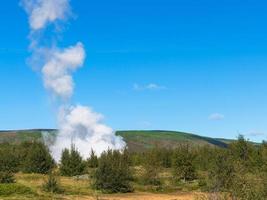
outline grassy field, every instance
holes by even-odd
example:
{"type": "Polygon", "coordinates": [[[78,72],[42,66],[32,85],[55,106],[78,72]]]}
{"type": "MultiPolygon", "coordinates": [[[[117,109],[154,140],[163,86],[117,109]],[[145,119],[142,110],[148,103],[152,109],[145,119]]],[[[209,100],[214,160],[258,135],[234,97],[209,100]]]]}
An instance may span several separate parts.
{"type": "MultiPolygon", "coordinates": [[[[189,143],[192,145],[199,146],[208,145],[222,147],[226,147],[232,140],[222,139],[216,139],[197,135],[188,133],[171,131],[161,131],[156,130],[152,131],[117,131],[116,134],[124,138],[128,146],[131,151],[142,151],[149,148],[156,146],[168,148],[173,148],[180,144],[185,143],[189,143]]],[[[34,140],[43,141],[42,134],[43,132],[52,142],[56,135],[56,130],[43,130],[37,129],[35,130],[8,131],[0,131],[0,143],[6,142],[13,143],[17,143],[25,141],[32,141],[34,140]]]]}
{"type": "Polygon", "coordinates": [[[78,200],[129,200],[138,199],[143,200],[147,199],[152,200],[196,200],[199,196],[204,195],[199,192],[197,188],[196,183],[189,183],[185,185],[179,185],[174,188],[169,188],[168,183],[167,184],[169,175],[168,171],[161,175],[166,185],[160,189],[156,189],[152,187],[135,184],[135,192],[131,193],[123,194],[103,194],[99,192],[92,190],[91,183],[91,179],[84,178],[70,177],[60,177],[60,184],[64,191],[62,194],[51,194],[43,191],[42,186],[44,182],[47,177],[45,175],[35,174],[21,174],[23,173],[16,174],[16,183],[12,184],[0,184],[0,200],[28,200],[32,199],[37,200],[48,200],[52,199],[57,200],[71,200],[69,199],[78,200]]]}

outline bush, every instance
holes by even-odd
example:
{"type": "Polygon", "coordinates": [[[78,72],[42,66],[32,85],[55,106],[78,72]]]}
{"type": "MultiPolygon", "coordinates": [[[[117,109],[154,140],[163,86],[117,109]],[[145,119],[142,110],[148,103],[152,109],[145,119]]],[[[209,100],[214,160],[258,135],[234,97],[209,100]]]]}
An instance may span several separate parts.
{"type": "Polygon", "coordinates": [[[173,164],[172,162],[173,170],[173,175],[174,179],[180,181],[178,180],[190,181],[195,179],[196,177],[196,172],[194,164],[194,154],[190,151],[189,146],[183,146],[175,150],[173,157],[173,164]]]}
{"type": "Polygon", "coordinates": [[[16,147],[16,146],[8,144],[1,144],[0,153],[0,171],[6,171],[17,172],[18,170],[19,163],[18,154],[16,147]]]}
{"type": "Polygon", "coordinates": [[[75,176],[83,174],[85,170],[85,164],[82,159],[82,158],[79,153],[75,148],[76,147],[72,145],[71,150],[66,149],[64,150],[63,150],[61,158],[60,171],[61,175],[66,176],[75,176]]]}
{"type": "Polygon", "coordinates": [[[208,186],[210,191],[214,192],[229,191],[233,185],[233,181],[235,177],[235,173],[234,164],[229,155],[227,151],[218,151],[215,158],[213,163],[208,172],[208,186]]]}
{"type": "Polygon", "coordinates": [[[114,151],[110,150],[108,151],[103,153],[100,158],[99,161],[99,165],[95,173],[95,179],[94,186],[96,189],[101,190],[108,193],[115,193],[120,192],[124,193],[133,191],[133,189],[130,183],[131,180],[133,179],[129,164],[128,155],[125,153],[121,153],[118,151],[114,151]]]}
{"type": "Polygon", "coordinates": [[[159,150],[156,148],[153,149],[148,151],[145,155],[145,160],[144,165],[145,173],[143,177],[144,184],[149,185],[153,185],[157,186],[161,185],[161,181],[159,175],[159,174],[161,170],[161,161],[159,158],[159,150]]]}
{"type": "Polygon", "coordinates": [[[234,183],[233,187],[231,188],[232,192],[232,195],[237,198],[235,199],[246,200],[266,200],[266,196],[265,196],[260,184],[259,183],[258,181],[254,181],[245,176],[241,175],[238,175],[235,180],[234,183]]]}
{"type": "Polygon", "coordinates": [[[14,174],[12,172],[8,171],[0,171],[0,183],[14,183],[15,181],[14,174]]]}
{"type": "Polygon", "coordinates": [[[52,157],[49,152],[48,148],[42,143],[38,142],[34,142],[32,143],[28,143],[28,148],[27,146],[25,150],[24,148],[25,157],[23,161],[22,162],[22,171],[26,173],[34,173],[47,174],[52,170],[55,165],[55,163],[52,157]]]}
{"type": "Polygon", "coordinates": [[[52,193],[62,193],[63,191],[64,190],[60,187],[58,179],[55,174],[51,173],[50,173],[47,179],[43,185],[43,187],[42,185],[44,191],[52,193]]]}

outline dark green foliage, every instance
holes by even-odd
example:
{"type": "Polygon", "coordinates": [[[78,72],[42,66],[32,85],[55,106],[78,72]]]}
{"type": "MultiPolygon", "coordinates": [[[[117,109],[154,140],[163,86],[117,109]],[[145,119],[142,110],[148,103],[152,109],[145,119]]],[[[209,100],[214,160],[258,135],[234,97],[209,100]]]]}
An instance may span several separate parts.
{"type": "Polygon", "coordinates": [[[22,171],[26,173],[37,173],[46,174],[50,172],[53,168],[55,165],[55,163],[48,149],[43,143],[38,142],[35,142],[31,143],[27,143],[23,144],[24,148],[23,149],[22,156],[24,152],[25,157],[21,160],[22,171]]]}
{"type": "Polygon", "coordinates": [[[51,172],[48,177],[45,181],[42,187],[43,187],[43,190],[47,192],[54,193],[62,193],[63,191],[64,190],[60,187],[59,182],[57,176],[53,173],[51,172]]]}
{"type": "MultiPolygon", "coordinates": [[[[189,191],[199,189],[210,192],[216,196],[224,195],[228,195],[235,200],[260,200],[267,199],[267,142],[257,145],[249,142],[243,136],[239,136],[238,140],[232,142],[228,148],[219,148],[212,146],[206,146],[191,144],[187,146],[182,146],[167,148],[157,148],[156,142],[147,141],[152,138],[161,140],[165,133],[161,132],[160,137],[151,133],[142,133],[142,137],[147,139],[144,143],[147,149],[138,151],[124,150],[123,152],[115,151],[107,151],[98,159],[93,151],[87,161],[83,161],[81,156],[74,146],[69,150],[65,149],[62,153],[61,161],[59,172],[65,176],[74,176],[86,173],[85,167],[94,168],[87,170],[90,172],[88,177],[94,178],[94,187],[99,190],[110,193],[117,192],[128,192],[133,190],[132,182],[138,180],[138,183],[147,184],[141,188],[150,189],[160,188],[163,191],[175,191],[179,188],[189,191]],[[133,179],[132,172],[135,171],[136,179],[133,179]],[[182,179],[186,182],[176,183],[182,179]],[[174,178],[177,182],[171,182],[174,178]]],[[[0,193],[10,193],[15,192],[12,187],[26,193],[31,191],[27,188],[23,188],[14,183],[14,178],[13,174],[19,171],[34,173],[49,173],[55,164],[46,146],[37,142],[24,142],[21,144],[0,144],[0,182],[13,184],[0,184],[0,193]],[[6,188],[5,192],[2,188],[6,188]]],[[[56,176],[52,173],[43,185],[43,189],[48,192],[54,193],[58,193],[62,192],[56,176]]],[[[126,133],[127,137],[132,137],[136,139],[136,134],[126,133]]],[[[165,135],[170,140],[174,133],[165,135]]],[[[140,185],[135,185],[139,190],[140,185]]]]}
{"type": "Polygon", "coordinates": [[[19,149],[14,145],[9,144],[5,143],[7,144],[1,144],[0,153],[0,171],[18,172],[19,162],[19,158],[17,149],[19,149]]]}
{"type": "Polygon", "coordinates": [[[73,144],[70,150],[67,149],[63,150],[61,158],[60,171],[61,175],[66,176],[73,176],[82,175],[85,171],[85,169],[86,165],[81,156],[79,152],[76,150],[74,145],[73,144]]]}
{"type": "Polygon", "coordinates": [[[194,160],[195,156],[193,152],[190,149],[188,145],[184,145],[186,146],[182,146],[174,151],[173,158],[173,165],[172,163],[173,169],[173,175],[174,179],[180,181],[178,180],[190,181],[195,179],[196,177],[196,172],[194,164],[194,160]]]}
{"type": "Polygon", "coordinates": [[[234,142],[229,145],[229,149],[232,157],[235,161],[238,161],[245,165],[247,169],[253,169],[253,167],[255,164],[257,156],[256,150],[253,146],[252,144],[245,140],[244,136],[240,135],[238,136],[238,140],[234,142]]]}
{"type": "Polygon", "coordinates": [[[244,169],[239,169],[242,170],[238,172],[235,177],[233,181],[233,184],[229,190],[233,197],[237,198],[235,199],[246,200],[266,200],[267,196],[264,193],[264,189],[263,191],[262,185],[260,181],[256,179],[256,180],[248,174],[243,173],[245,172],[244,169]]]}
{"type": "Polygon", "coordinates": [[[150,185],[154,185],[158,186],[161,185],[161,182],[159,174],[160,173],[162,168],[161,165],[161,161],[158,155],[160,154],[160,150],[158,148],[154,148],[151,150],[147,151],[144,157],[145,160],[144,161],[143,166],[145,170],[145,173],[143,179],[144,184],[150,185]]]}
{"type": "Polygon", "coordinates": [[[164,168],[171,168],[172,164],[173,149],[172,151],[172,149],[160,148],[159,151],[159,156],[158,154],[161,164],[161,166],[164,168]]]}
{"type": "Polygon", "coordinates": [[[14,183],[15,181],[14,174],[12,172],[8,171],[0,171],[0,183],[14,183]]]}
{"type": "Polygon", "coordinates": [[[219,148],[216,148],[208,146],[202,146],[204,147],[199,147],[195,149],[195,154],[194,165],[196,166],[197,170],[204,171],[208,171],[210,169],[214,159],[217,153],[218,149],[219,148]]]}
{"type": "Polygon", "coordinates": [[[103,153],[100,158],[99,161],[99,165],[95,173],[95,178],[94,187],[99,190],[101,190],[105,192],[110,193],[123,192],[121,193],[129,192],[133,191],[133,189],[130,182],[132,181],[132,173],[130,169],[129,160],[128,154],[125,152],[122,153],[118,151],[108,150],[109,151],[103,153]]]}
{"type": "Polygon", "coordinates": [[[212,165],[210,169],[209,168],[208,180],[208,184],[209,188],[212,192],[227,191],[233,186],[233,181],[235,176],[235,172],[233,163],[231,159],[230,160],[229,155],[227,151],[221,150],[222,151],[217,151],[216,157],[215,157],[212,165]]]}
{"type": "Polygon", "coordinates": [[[90,156],[87,161],[87,163],[88,167],[93,168],[97,168],[98,166],[98,160],[97,156],[96,156],[94,151],[92,149],[91,152],[90,156]]]}

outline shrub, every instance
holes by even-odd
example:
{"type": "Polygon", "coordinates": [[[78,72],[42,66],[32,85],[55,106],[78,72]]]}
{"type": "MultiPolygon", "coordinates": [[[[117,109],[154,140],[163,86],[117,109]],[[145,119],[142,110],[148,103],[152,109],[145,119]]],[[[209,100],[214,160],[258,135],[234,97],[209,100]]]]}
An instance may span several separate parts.
{"type": "Polygon", "coordinates": [[[154,185],[158,186],[161,185],[161,181],[159,175],[159,174],[161,170],[161,161],[159,158],[159,152],[157,148],[155,148],[145,153],[145,160],[144,165],[145,173],[143,177],[144,184],[149,185],[154,185]]]}
{"type": "Polygon", "coordinates": [[[74,145],[73,144],[70,150],[67,149],[63,150],[61,158],[60,171],[61,175],[66,176],[75,176],[83,174],[85,170],[85,164],[82,159],[82,158],[77,150],[76,150],[74,145]]]}
{"type": "Polygon", "coordinates": [[[196,177],[196,172],[194,164],[194,154],[190,151],[189,146],[183,146],[175,150],[173,157],[173,164],[172,162],[173,170],[173,175],[174,179],[180,181],[178,180],[190,181],[195,179],[196,177]]]}
{"type": "Polygon", "coordinates": [[[14,183],[15,181],[14,174],[12,172],[8,171],[0,171],[0,183],[14,183]]]}
{"type": "Polygon", "coordinates": [[[52,193],[62,193],[63,191],[64,190],[60,187],[58,179],[55,174],[51,173],[50,173],[47,179],[44,183],[43,186],[42,185],[44,191],[52,193]]]}
{"type": "Polygon", "coordinates": [[[32,143],[28,143],[28,147],[25,150],[25,157],[23,161],[22,162],[22,171],[26,173],[35,173],[46,174],[50,172],[55,165],[55,163],[52,157],[49,152],[48,148],[42,143],[38,142],[34,142],[32,143]]]}
{"type": "Polygon", "coordinates": [[[228,191],[233,185],[233,181],[235,177],[235,173],[234,164],[232,160],[231,160],[227,151],[218,151],[216,155],[215,159],[210,168],[208,172],[208,184],[209,190],[213,191],[211,192],[228,191]]]}
{"type": "Polygon", "coordinates": [[[128,157],[127,154],[116,151],[109,150],[109,151],[103,153],[100,158],[99,161],[99,165],[95,173],[95,178],[94,187],[99,190],[101,190],[108,193],[113,193],[122,192],[122,193],[134,191],[130,183],[132,179],[132,174],[129,165],[128,157]]]}
{"type": "Polygon", "coordinates": [[[246,175],[242,174],[243,173],[238,173],[235,178],[234,181],[234,183],[230,190],[233,192],[231,192],[233,197],[236,197],[236,199],[245,200],[265,200],[266,198],[266,196],[264,194],[263,188],[262,188],[260,183],[257,179],[256,181],[246,175]]]}
{"type": "Polygon", "coordinates": [[[16,150],[16,146],[8,144],[1,144],[0,153],[0,171],[6,171],[17,172],[18,170],[19,163],[18,154],[16,150]]]}

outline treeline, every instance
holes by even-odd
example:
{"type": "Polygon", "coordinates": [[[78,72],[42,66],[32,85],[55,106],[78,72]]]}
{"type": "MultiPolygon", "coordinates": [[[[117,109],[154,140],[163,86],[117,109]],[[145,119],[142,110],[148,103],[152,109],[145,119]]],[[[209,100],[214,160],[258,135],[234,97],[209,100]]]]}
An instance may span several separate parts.
{"type": "Polygon", "coordinates": [[[109,193],[124,192],[131,192],[136,189],[136,185],[148,186],[160,191],[167,187],[175,189],[181,189],[180,187],[187,184],[194,185],[194,189],[215,194],[219,196],[223,195],[228,199],[253,200],[260,200],[267,199],[267,143],[256,145],[245,140],[243,136],[239,136],[237,141],[229,144],[228,148],[217,148],[209,146],[197,147],[193,147],[188,144],[178,146],[174,149],[155,148],[142,152],[130,152],[126,149],[119,151],[108,150],[99,157],[97,157],[92,149],[90,157],[84,161],[74,145],[69,149],[65,149],[62,153],[60,163],[56,164],[52,158],[47,147],[43,143],[35,142],[26,142],[19,144],[2,144],[0,147],[0,183],[10,183],[15,181],[13,174],[17,172],[49,174],[44,186],[47,191],[54,192],[61,191],[57,181],[57,175],[72,177],[87,174],[89,174],[92,181],[92,187],[98,190],[109,193]]]}

